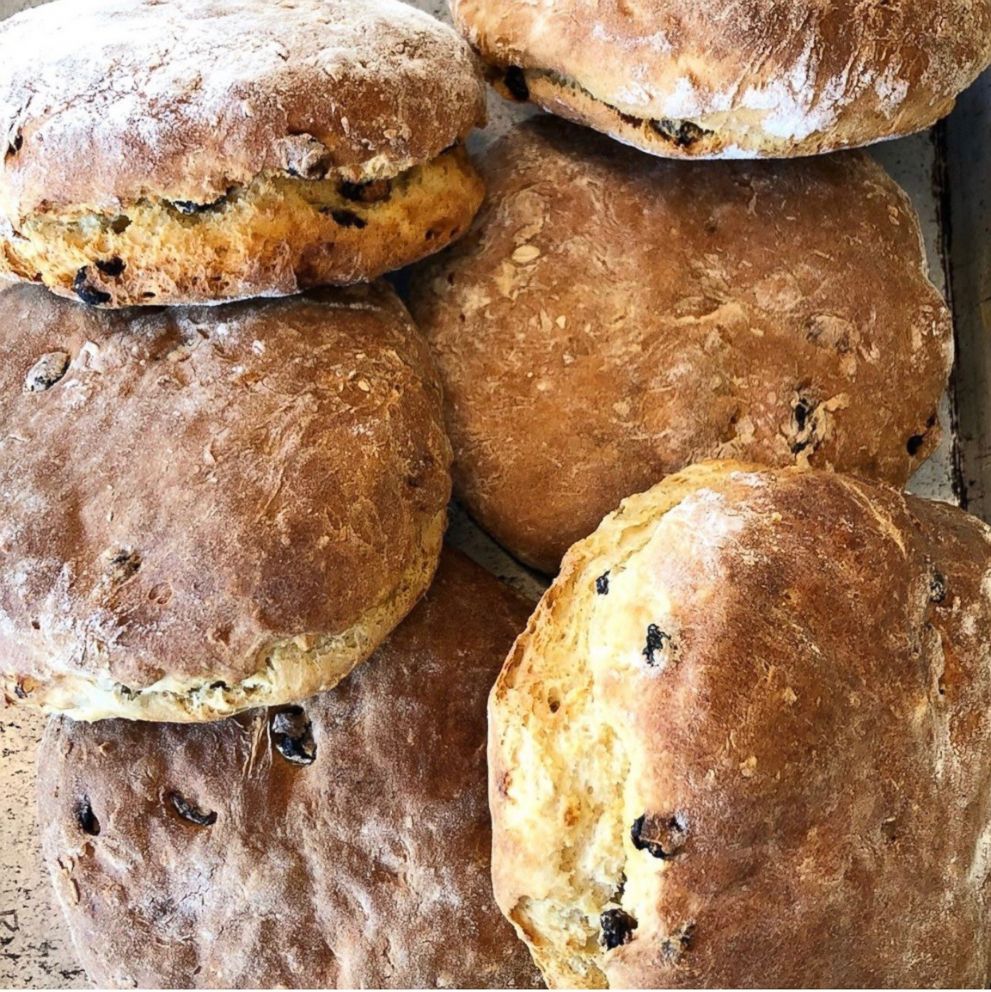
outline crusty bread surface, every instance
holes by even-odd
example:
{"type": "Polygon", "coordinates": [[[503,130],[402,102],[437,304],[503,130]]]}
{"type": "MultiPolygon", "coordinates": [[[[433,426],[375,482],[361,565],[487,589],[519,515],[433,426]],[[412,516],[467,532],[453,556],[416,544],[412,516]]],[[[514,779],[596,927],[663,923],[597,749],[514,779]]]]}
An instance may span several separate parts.
{"type": "Polygon", "coordinates": [[[991,871],[991,528],[958,509],[836,473],[711,462],[691,467],[621,504],[589,538],[575,545],[508,658],[490,698],[490,799],[494,825],[493,872],[497,901],[529,945],[550,987],[985,987],[989,978],[987,890],[991,871]]]}
{"type": "Polygon", "coordinates": [[[957,97],[991,61],[991,3],[987,0],[859,3],[855,0],[709,0],[534,0],[525,4],[504,0],[452,0],[453,15],[467,38],[490,65],[501,92],[516,99],[524,99],[659,156],[745,158],[801,156],[861,145],[924,129],[950,112],[957,97]]]}
{"type": "Polygon", "coordinates": [[[373,651],[428,587],[440,549],[450,488],[450,447],[443,430],[440,387],[427,349],[392,290],[378,284],[272,302],[183,309],[97,311],[28,286],[0,294],[0,320],[6,357],[0,369],[0,554],[0,683],[7,698],[89,720],[112,717],[201,722],[259,705],[297,701],[336,682],[373,651]]]}
{"type": "Polygon", "coordinates": [[[490,195],[471,232],[455,247],[420,266],[413,281],[412,311],[430,343],[444,380],[447,424],[455,451],[455,487],[476,520],[517,557],[545,571],[555,571],[566,548],[590,532],[622,498],[695,461],[714,457],[831,467],[901,485],[934,449],[939,436],[937,409],[952,363],[953,337],[950,311],[928,278],[918,219],[906,195],[871,158],[858,152],[785,163],[670,163],[640,155],[584,129],[545,116],[522,125],[500,141],[482,164],[490,195]]]}
{"type": "Polygon", "coordinates": [[[531,987],[540,982],[526,951],[493,903],[489,871],[490,831],[485,792],[485,698],[505,654],[530,608],[493,577],[455,552],[445,551],[435,584],[414,612],[363,667],[335,689],[289,709],[257,710],[213,725],[183,726],[112,721],[89,725],[53,717],[44,742],[39,792],[45,856],[80,959],[91,979],[100,986],[346,988],[405,987],[531,987]]]}
{"type": "Polygon", "coordinates": [[[462,148],[469,131],[484,120],[484,85],[473,56],[454,30],[396,0],[235,0],[225,3],[190,0],[58,0],[0,23],[0,275],[40,283],[59,293],[102,307],[206,302],[292,293],[311,286],[366,281],[440,248],[464,230],[482,198],[479,181],[462,148]]]}

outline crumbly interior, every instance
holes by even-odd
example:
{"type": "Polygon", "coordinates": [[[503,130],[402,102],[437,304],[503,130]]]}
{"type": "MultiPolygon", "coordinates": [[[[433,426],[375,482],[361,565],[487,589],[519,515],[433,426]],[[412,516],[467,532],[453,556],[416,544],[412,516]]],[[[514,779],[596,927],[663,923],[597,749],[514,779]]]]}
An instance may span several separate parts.
{"type": "Polygon", "coordinates": [[[429,162],[414,166],[397,176],[356,183],[337,176],[306,178],[281,172],[264,172],[245,187],[233,187],[212,203],[200,204],[149,195],[110,214],[85,205],[34,213],[0,244],[0,270],[24,280],[40,282],[56,292],[98,306],[207,302],[261,295],[283,295],[313,285],[365,281],[435,251],[463,233],[481,202],[482,186],[462,146],[454,146],[429,162]]]}
{"type": "Polygon", "coordinates": [[[652,539],[659,519],[707,479],[706,472],[691,470],[670,478],[666,486],[630,499],[592,535],[569,553],[560,579],[542,601],[506,665],[493,694],[491,720],[497,767],[506,771],[506,782],[496,803],[495,879],[501,906],[529,946],[550,987],[608,988],[604,965],[610,950],[604,946],[603,915],[617,910],[643,922],[653,915],[665,863],[634,847],[630,826],[646,811],[637,790],[644,745],[616,702],[621,693],[616,684],[630,677],[637,660],[617,652],[615,645],[631,642],[622,625],[641,630],[643,609],[655,616],[664,590],[651,590],[652,605],[638,606],[643,580],[636,570],[637,553],[652,539]],[[607,573],[613,591],[607,596],[596,595],[596,580],[607,573]]]}
{"type": "Polygon", "coordinates": [[[183,679],[169,676],[140,689],[125,686],[108,676],[95,677],[60,672],[45,684],[34,683],[24,699],[28,705],[88,722],[111,718],[121,718],[181,723],[219,720],[253,707],[290,704],[333,687],[359,663],[368,657],[408,613],[431,584],[440,553],[446,522],[446,509],[425,524],[419,556],[390,593],[367,611],[355,625],[343,632],[303,634],[271,641],[258,651],[258,668],[243,680],[233,683],[222,682],[209,675],[183,679]]]}

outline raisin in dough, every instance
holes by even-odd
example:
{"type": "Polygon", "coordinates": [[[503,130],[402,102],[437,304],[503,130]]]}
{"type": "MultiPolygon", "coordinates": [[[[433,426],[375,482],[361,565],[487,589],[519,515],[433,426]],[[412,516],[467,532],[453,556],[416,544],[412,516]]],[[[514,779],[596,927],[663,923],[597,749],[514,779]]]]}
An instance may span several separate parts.
{"type": "Polygon", "coordinates": [[[40,789],[45,854],[82,963],[94,983],[112,987],[532,987],[538,980],[525,949],[494,906],[489,871],[490,834],[485,792],[485,698],[506,652],[525,622],[529,607],[493,577],[455,552],[445,552],[435,583],[421,604],[369,662],[338,687],[294,708],[253,712],[219,723],[191,727],[113,722],[85,725],[54,718],[45,737],[40,789]]]}
{"type": "Polygon", "coordinates": [[[834,473],[704,462],[630,498],[566,555],[562,569],[508,658],[490,699],[490,799],[494,821],[493,872],[498,903],[527,941],[550,987],[986,987],[990,977],[988,888],[991,883],[991,528],[954,507],[834,473]]]}
{"type": "Polygon", "coordinates": [[[483,163],[490,195],[469,236],[418,271],[413,286],[413,315],[429,339],[443,377],[458,492],[475,519],[515,555],[544,571],[554,571],[568,546],[591,532],[620,499],[701,458],[730,457],[781,465],[798,462],[830,466],[902,485],[938,443],[937,407],[952,363],[952,318],[927,276],[918,220],[906,196],[878,165],[860,152],[784,163],[671,163],[638,155],[586,130],[544,116],[510,132],[483,163]]]}
{"type": "Polygon", "coordinates": [[[199,302],[291,294],[309,286],[365,281],[438,249],[464,231],[481,200],[483,188],[462,147],[468,132],[484,118],[484,86],[470,51],[452,29],[397,0],[169,0],[58,0],[0,22],[0,275],[43,284],[57,293],[103,307],[199,302]]]}
{"type": "Polygon", "coordinates": [[[250,707],[296,701],[336,683],[401,621],[430,583],[440,551],[450,490],[450,447],[443,429],[440,387],[427,348],[395,294],[385,286],[316,291],[311,297],[189,309],[100,311],[60,299],[36,287],[19,286],[0,294],[0,333],[5,345],[0,380],[0,687],[7,699],[89,720],[112,716],[171,721],[210,721],[250,707]]]}

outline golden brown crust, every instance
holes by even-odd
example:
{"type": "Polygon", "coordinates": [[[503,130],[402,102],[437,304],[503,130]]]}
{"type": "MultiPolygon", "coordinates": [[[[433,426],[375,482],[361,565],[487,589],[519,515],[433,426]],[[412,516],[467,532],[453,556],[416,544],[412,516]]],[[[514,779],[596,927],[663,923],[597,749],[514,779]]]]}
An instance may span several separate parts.
{"type": "Polygon", "coordinates": [[[454,552],[446,552],[433,587],[417,609],[367,664],[338,688],[310,700],[285,737],[273,732],[273,711],[257,711],[220,723],[193,727],[107,722],[89,726],[53,719],[44,742],[39,796],[47,860],[82,963],[96,984],[113,987],[532,987],[539,982],[526,953],[493,904],[489,875],[489,828],[484,781],[485,698],[502,658],[525,621],[529,608],[498,581],[454,552]],[[170,797],[177,794],[211,820],[205,827],[180,818],[170,797]],[[311,739],[299,732],[309,720],[311,739]]]}
{"type": "Polygon", "coordinates": [[[204,720],[259,704],[297,699],[332,684],[373,650],[428,586],[439,552],[449,491],[449,445],[443,431],[440,390],[427,349],[392,290],[378,285],[273,302],[195,309],[101,312],[59,300],[36,288],[18,287],[0,295],[5,360],[0,371],[0,542],[5,572],[0,588],[0,680],[9,697],[90,719],[116,714],[148,719],[204,720]]]}
{"type": "Polygon", "coordinates": [[[991,791],[991,528],[957,509],[838,474],[711,463],[693,467],[628,500],[564,558],[562,570],[510,654],[490,699],[490,798],[494,819],[493,877],[500,906],[529,940],[550,984],[625,987],[984,987],[990,974],[987,933],[991,791]],[[604,926],[610,928],[616,947],[603,948],[604,926]]]}
{"type": "Polygon", "coordinates": [[[0,181],[0,213],[15,227],[35,211],[70,206],[108,212],[147,196],[207,204],[269,170],[291,170],[307,178],[333,173],[355,180],[395,175],[457,143],[484,117],[484,93],[470,52],[450,28],[397,0],[169,0],[62,0],[16,15],[0,25],[0,139],[4,153],[0,181]]]}
{"type": "Polygon", "coordinates": [[[0,23],[0,274],[45,285],[57,293],[106,307],[207,302],[290,294],[312,286],[368,281],[441,248],[465,229],[482,198],[479,180],[460,147],[473,127],[484,120],[484,87],[473,55],[451,28],[396,0],[208,0],[58,0],[0,23]],[[391,185],[385,197],[374,201],[346,193],[350,185],[368,183],[391,185]]]}
{"type": "Polygon", "coordinates": [[[483,197],[482,183],[460,145],[393,178],[358,185],[337,179],[309,180],[266,172],[244,188],[233,187],[213,205],[203,208],[154,198],[123,205],[113,214],[96,214],[88,209],[50,209],[27,217],[17,233],[0,244],[0,273],[42,284],[59,295],[104,307],[210,302],[292,294],[313,286],[364,282],[440,249],[466,231],[483,197]]]}
{"type": "Polygon", "coordinates": [[[991,62],[991,4],[986,0],[942,0],[861,4],[853,0],[747,0],[737,3],[678,0],[539,0],[524,4],[500,0],[451,0],[455,18],[470,42],[498,71],[513,67],[508,89],[517,97],[529,97],[545,108],[597,128],[652,153],[668,157],[776,157],[803,155],[858,145],[922,129],[951,111],[955,97],[991,62]]]}
{"type": "Polygon", "coordinates": [[[595,134],[544,116],[519,127],[492,149],[483,166],[490,196],[468,237],[418,270],[413,287],[413,312],[429,339],[444,380],[458,491],[475,518],[504,545],[528,563],[553,572],[567,546],[589,533],[621,498],[698,459],[728,456],[779,465],[810,462],[902,484],[937,442],[936,410],[952,360],[952,327],[948,309],[926,275],[917,217],[904,194],[871,159],[859,152],[789,163],[668,163],[635,154],[595,134]]]}

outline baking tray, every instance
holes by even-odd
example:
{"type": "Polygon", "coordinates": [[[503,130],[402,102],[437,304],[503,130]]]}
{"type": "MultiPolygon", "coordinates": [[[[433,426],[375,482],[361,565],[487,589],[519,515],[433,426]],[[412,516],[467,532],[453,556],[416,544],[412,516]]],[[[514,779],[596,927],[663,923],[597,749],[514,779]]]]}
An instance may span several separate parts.
{"type": "MultiPolygon", "coordinates": [[[[932,458],[913,477],[908,488],[922,496],[953,502],[991,522],[991,183],[991,70],[960,99],[953,115],[929,132],[875,146],[871,151],[910,195],[921,219],[931,276],[950,301],[954,314],[957,357],[952,382],[941,404],[942,442],[932,458]]],[[[35,769],[44,719],[30,711],[0,707],[0,987],[85,988],[89,986],[77,962],[41,863],[35,816],[35,769]]],[[[514,561],[473,525],[462,510],[454,505],[448,538],[480,563],[535,600],[542,590],[543,580],[514,561]]],[[[528,111],[504,102],[492,94],[489,127],[473,139],[473,152],[484,154],[485,146],[528,111]]],[[[446,20],[450,19],[444,0],[419,0],[414,4],[446,20]]],[[[1,19],[40,0],[0,0],[1,19]]]]}

